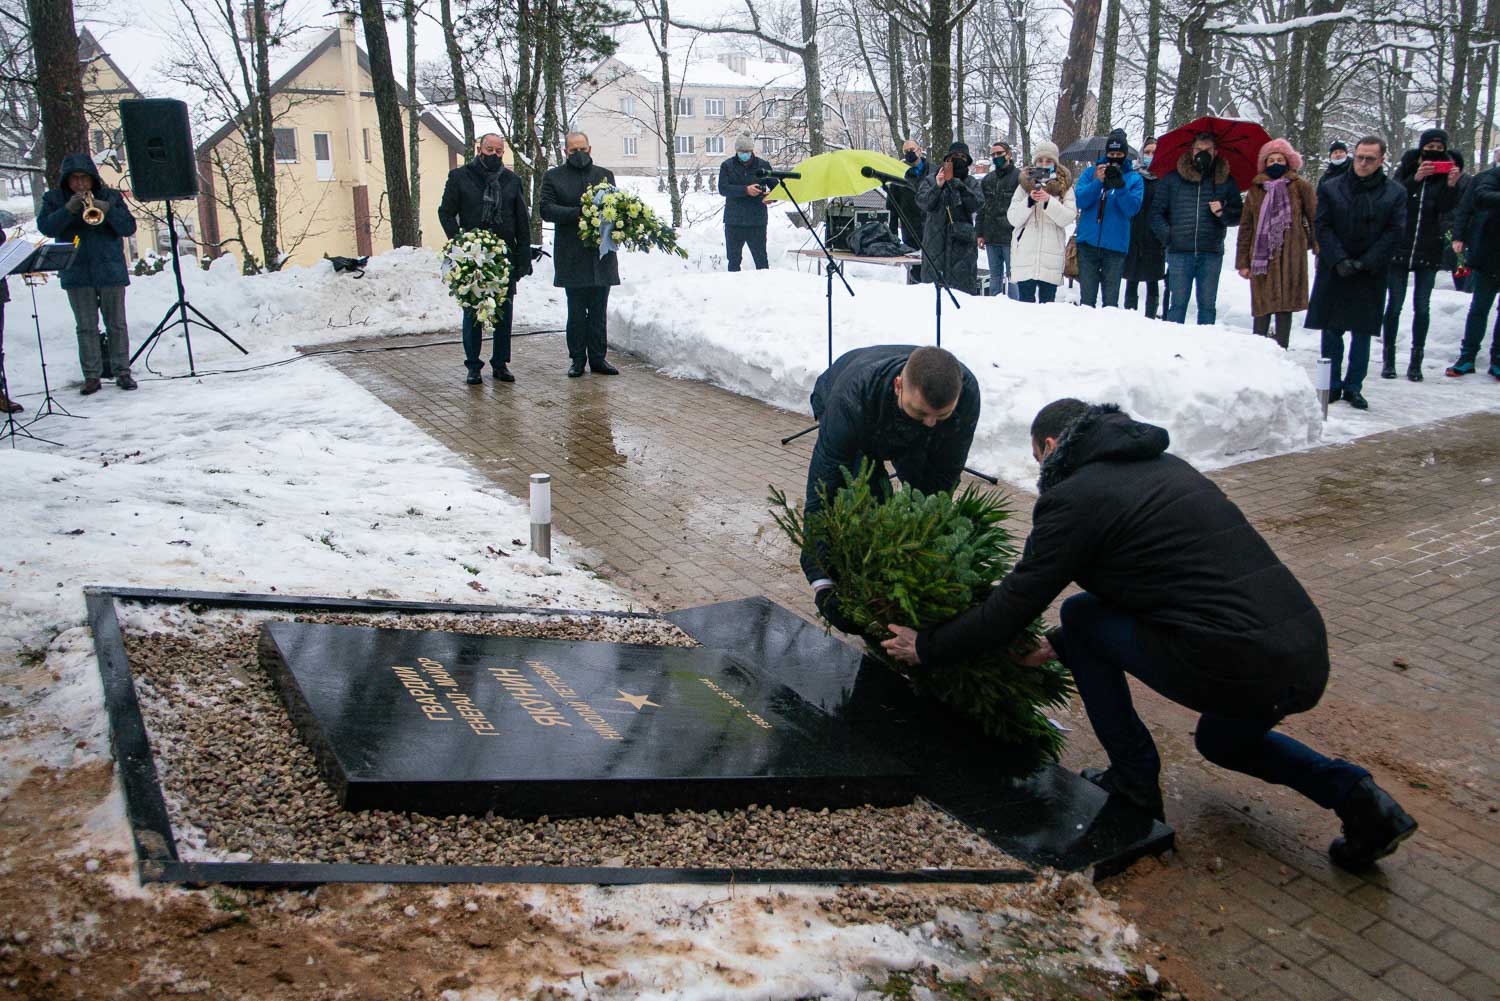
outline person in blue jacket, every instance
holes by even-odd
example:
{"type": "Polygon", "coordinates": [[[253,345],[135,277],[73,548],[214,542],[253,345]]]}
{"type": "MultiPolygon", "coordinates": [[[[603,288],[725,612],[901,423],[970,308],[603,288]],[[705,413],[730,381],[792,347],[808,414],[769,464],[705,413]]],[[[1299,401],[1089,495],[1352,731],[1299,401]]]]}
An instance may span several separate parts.
{"type": "Polygon", "coordinates": [[[1129,149],[1124,129],[1114,129],[1108,137],[1104,153],[1093,169],[1082,172],[1075,186],[1077,257],[1082,305],[1093,307],[1098,299],[1106,307],[1117,307],[1124,268],[1131,241],[1131,220],[1140,211],[1144,196],[1144,181],[1128,157],[1129,149]]]}
{"type": "Polygon", "coordinates": [[[137,224],[121,193],[105,186],[88,153],[73,153],[63,158],[57,186],[45,193],[37,220],[37,230],[59,242],[76,243],[77,250],[70,264],[60,274],[60,285],[67,293],[75,318],[80,361],[84,379],[82,394],[89,395],[100,390],[103,361],[98,325],[101,311],[107,333],[111,367],[117,386],[128,391],[138,387],[130,372],[130,349],[125,306],[125,287],[130,283],[122,240],[136,232],[137,224]],[[83,219],[89,197],[104,216],[96,225],[83,219]]]}
{"type": "Polygon", "coordinates": [[[1184,324],[1189,296],[1196,284],[1198,324],[1211,326],[1216,320],[1217,289],[1223,261],[1225,235],[1229,226],[1238,225],[1242,211],[1242,198],[1227,161],[1217,155],[1217,141],[1211,133],[1201,133],[1170,172],[1164,174],[1152,201],[1150,221],[1152,231],[1167,250],[1169,304],[1166,320],[1184,324]]]}

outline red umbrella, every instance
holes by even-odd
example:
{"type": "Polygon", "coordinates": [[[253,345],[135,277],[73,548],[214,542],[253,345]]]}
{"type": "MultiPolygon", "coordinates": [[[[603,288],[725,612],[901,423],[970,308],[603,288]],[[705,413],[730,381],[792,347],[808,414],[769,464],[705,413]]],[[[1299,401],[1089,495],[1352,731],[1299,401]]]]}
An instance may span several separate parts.
{"type": "Polygon", "coordinates": [[[1259,149],[1272,138],[1261,125],[1254,122],[1205,116],[1160,136],[1153,158],[1154,173],[1160,176],[1175,169],[1183,153],[1190,152],[1194,140],[1199,134],[1208,133],[1215,137],[1219,156],[1227,161],[1232,176],[1241,192],[1248,189],[1257,173],[1257,160],[1259,149]]]}

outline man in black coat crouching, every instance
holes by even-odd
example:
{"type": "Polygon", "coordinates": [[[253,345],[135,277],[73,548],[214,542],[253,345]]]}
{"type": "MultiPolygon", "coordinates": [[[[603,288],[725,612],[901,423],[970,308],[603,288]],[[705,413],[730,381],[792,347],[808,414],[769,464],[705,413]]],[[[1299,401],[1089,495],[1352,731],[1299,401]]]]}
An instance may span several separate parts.
{"type": "MultiPolygon", "coordinates": [[[[437,214],[448,240],[465,230],[484,229],[496,234],[509,246],[509,291],[492,332],[492,373],[501,382],[515,381],[507,366],[511,358],[511,339],[515,296],[519,279],[531,273],[530,234],[530,214],[519,177],[503,164],[504,141],[493,132],[480,138],[475,159],[449,173],[437,214]]],[[[482,332],[473,309],[464,309],[462,331],[468,385],[480,385],[482,332]]]]}
{"type": "MultiPolygon", "coordinates": [[[[831,496],[844,485],[843,470],[857,473],[864,459],[874,466],[870,490],[882,503],[892,495],[885,461],[890,460],[901,483],[928,494],[953,489],[958,485],[976,429],[980,410],[980,393],[976,377],[949,352],[941,348],[906,345],[883,345],[852,350],[839,357],[816,381],[810,402],[820,429],[809,467],[804,514],[811,515],[822,507],[821,489],[831,496]]],[[[844,632],[859,633],[839,608],[835,581],[823,566],[819,552],[804,550],[800,561],[815,594],[815,603],[825,619],[844,632]]]]}
{"type": "Polygon", "coordinates": [[[1045,406],[1032,425],[1033,452],[1042,469],[1032,527],[1020,561],[981,605],[921,634],[896,625],[885,649],[903,662],[939,665],[982,650],[1008,648],[1071,582],[1084,588],[1061,606],[1061,625],[1024,664],[1037,665],[1055,656],[1070,669],[1096,735],[1109,757],[1108,770],[1086,769],[1083,775],[1109,792],[1163,819],[1157,748],[1132,705],[1126,674],[1133,675],[1163,696],[1202,714],[1196,729],[1196,747],[1210,762],[1290,788],[1340,816],[1344,834],[1329,846],[1334,863],[1355,871],[1388,854],[1416,830],[1417,823],[1357,765],[1322,755],[1274,729],[1285,716],[1314,708],[1330,673],[1326,631],[1319,611],[1295,577],[1219,488],[1181,459],[1167,454],[1168,432],[1131,419],[1116,407],[1063,399],[1045,406]]]}

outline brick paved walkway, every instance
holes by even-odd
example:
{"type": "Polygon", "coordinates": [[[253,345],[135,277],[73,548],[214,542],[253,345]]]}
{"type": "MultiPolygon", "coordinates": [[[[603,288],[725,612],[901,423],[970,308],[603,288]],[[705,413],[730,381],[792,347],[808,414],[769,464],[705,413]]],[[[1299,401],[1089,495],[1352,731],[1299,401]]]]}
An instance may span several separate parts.
{"type": "MultiPolygon", "coordinates": [[[[1331,868],[1324,853],[1337,823],[1297,796],[1212,767],[1192,751],[1193,716],[1138,688],[1140,708],[1163,750],[1169,818],[1177,828],[1179,851],[1161,862],[1146,862],[1105,887],[1165,953],[1158,965],[1197,999],[1500,999],[1500,589],[1500,416],[1488,413],[1381,435],[1355,443],[1245,464],[1214,475],[1315,595],[1329,624],[1334,668],[1329,691],[1320,707],[1285,724],[1288,732],[1366,765],[1422,822],[1422,831],[1374,875],[1358,878],[1331,868]]],[[[620,378],[564,379],[565,353],[559,335],[540,335],[515,341],[517,384],[464,387],[458,346],[337,357],[334,364],[522,498],[530,472],[552,472],[557,527],[596,552],[601,573],[662,609],[762,593],[807,614],[811,605],[792,552],[765,516],[768,483],[800,496],[813,437],[782,447],[778,441],[806,419],[701,384],[667,379],[622,357],[620,378]]],[[[1078,712],[1067,761],[1073,765],[1098,761],[1098,748],[1078,712]]],[[[1032,498],[1017,497],[1023,531],[1032,498]]]]}

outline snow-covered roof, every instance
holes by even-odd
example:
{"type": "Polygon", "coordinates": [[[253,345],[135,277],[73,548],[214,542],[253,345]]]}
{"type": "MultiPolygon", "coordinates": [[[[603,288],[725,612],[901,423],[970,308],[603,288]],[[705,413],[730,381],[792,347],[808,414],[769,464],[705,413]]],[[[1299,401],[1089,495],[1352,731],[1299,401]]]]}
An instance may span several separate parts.
{"type": "MultiPolygon", "coordinates": [[[[744,73],[714,55],[696,51],[687,56],[674,54],[671,58],[671,75],[674,81],[686,86],[720,87],[753,90],[776,88],[799,89],[803,86],[803,71],[799,62],[777,62],[743,57],[744,73]]],[[[660,65],[655,53],[619,51],[611,59],[651,80],[659,79],[660,65]]],[[[742,64],[735,58],[736,67],[742,64]]],[[[601,65],[607,67],[610,60],[601,65]]]]}

